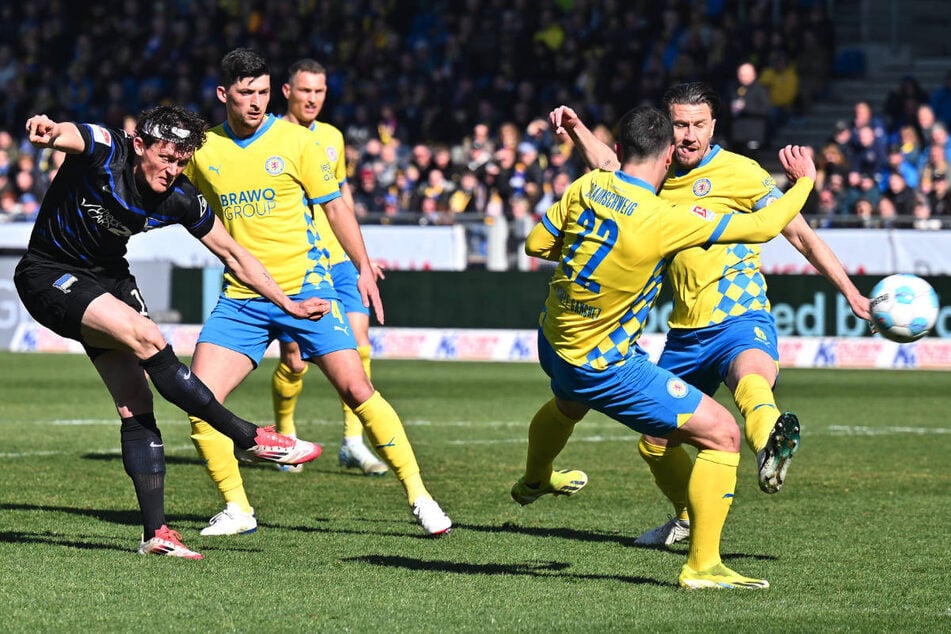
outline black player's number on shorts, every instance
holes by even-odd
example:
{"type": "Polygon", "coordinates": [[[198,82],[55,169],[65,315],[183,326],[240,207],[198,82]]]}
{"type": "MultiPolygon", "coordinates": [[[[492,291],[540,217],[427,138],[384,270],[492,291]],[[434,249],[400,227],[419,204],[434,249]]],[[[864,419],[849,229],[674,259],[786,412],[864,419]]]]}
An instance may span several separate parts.
{"type": "Polygon", "coordinates": [[[595,293],[600,292],[600,284],[590,278],[592,274],[612,249],[616,243],[618,236],[618,226],[613,220],[606,218],[599,223],[594,211],[586,208],[579,216],[578,223],[581,228],[578,238],[571,246],[563,263],[564,269],[571,281],[595,293]],[[581,267],[575,275],[573,264],[580,246],[592,234],[601,239],[599,246],[592,256],[581,267]]]}
{"type": "Polygon", "coordinates": [[[148,311],[145,302],[138,289],[137,288],[130,291],[131,296],[139,303],[139,313],[143,316],[148,317],[148,311]]]}

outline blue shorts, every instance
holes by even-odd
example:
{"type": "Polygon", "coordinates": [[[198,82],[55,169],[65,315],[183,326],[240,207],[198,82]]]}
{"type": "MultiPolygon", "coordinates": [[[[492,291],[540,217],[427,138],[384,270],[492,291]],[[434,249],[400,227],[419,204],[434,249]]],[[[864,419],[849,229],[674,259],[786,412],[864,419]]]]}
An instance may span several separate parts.
{"type": "MultiPolygon", "coordinates": [[[[359,274],[354,264],[349,260],[344,260],[331,266],[332,283],[345,313],[361,313],[369,316],[369,308],[363,305],[363,301],[357,285],[359,274]]],[[[293,339],[289,335],[278,334],[276,338],[282,342],[289,342],[293,339]]]]}
{"type": "Polygon", "coordinates": [[[612,418],[636,431],[655,436],[665,436],[677,429],[693,415],[702,400],[701,392],[670,372],[655,365],[643,349],[635,345],[623,363],[613,364],[601,371],[575,366],[560,358],[539,329],[538,340],[538,354],[541,366],[551,379],[551,388],[556,397],[581,403],[612,418]]]}
{"type": "Polygon", "coordinates": [[[767,311],[752,311],[739,316],[729,318],[719,324],[695,329],[673,329],[668,332],[664,349],[657,365],[672,372],[707,394],[713,396],[728,373],[730,365],[741,352],[752,349],[764,350],[778,364],[779,358],[775,320],[767,311]]]}
{"type": "MultiPolygon", "coordinates": [[[[204,324],[198,338],[198,343],[210,343],[244,354],[257,366],[271,341],[282,335],[295,342],[300,346],[302,358],[306,360],[344,349],[356,349],[357,345],[345,313],[341,309],[339,301],[330,298],[331,311],[318,321],[298,319],[288,315],[266,298],[232,299],[220,297],[215,307],[204,324]]],[[[305,298],[298,296],[291,296],[297,301],[305,298]]]]}

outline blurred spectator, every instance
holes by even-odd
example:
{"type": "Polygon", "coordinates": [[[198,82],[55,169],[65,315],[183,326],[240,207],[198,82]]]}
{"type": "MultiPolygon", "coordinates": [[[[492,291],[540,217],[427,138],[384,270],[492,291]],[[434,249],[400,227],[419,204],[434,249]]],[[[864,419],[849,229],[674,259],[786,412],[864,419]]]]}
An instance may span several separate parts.
{"type": "Polygon", "coordinates": [[[419,173],[416,167],[411,164],[398,171],[396,181],[395,194],[398,200],[398,205],[400,213],[417,213],[421,210],[416,206],[416,191],[419,181],[419,173]]]}
{"type": "Polygon", "coordinates": [[[946,73],[943,85],[934,91],[930,99],[930,106],[936,118],[947,126],[951,126],[951,69],[946,73]]]}
{"type": "Polygon", "coordinates": [[[929,137],[927,137],[927,152],[932,147],[942,149],[946,159],[951,160],[951,142],[949,142],[949,134],[945,125],[941,122],[937,122],[931,127],[929,137]]]}
{"type": "Polygon", "coordinates": [[[927,104],[924,104],[919,107],[917,115],[917,128],[920,136],[926,144],[930,138],[932,129],[937,120],[931,106],[927,104]]]}
{"type": "Polygon", "coordinates": [[[853,137],[852,129],[848,123],[839,119],[836,123],[830,140],[837,145],[847,164],[851,165],[854,159],[855,149],[855,145],[853,137]]]}
{"type": "Polygon", "coordinates": [[[383,213],[388,218],[396,216],[400,213],[399,204],[399,199],[395,194],[387,193],[384,199],[383,213]]]}
{"type": "Polygon", "coordinates": [[[890,91],[885,100],[883,108],[886,127],[890,134],[895,135],[902,125],[913,124],[917,121],[917,113],[920,106],[928,103],[928,94],[921,87],[917,79],[910,75],[904,75],[900,81],[898,86],[890,91]]]}
{"type": "Polygon", "coordinates": [[[736,72],[736,79],[731,88],[729,104],[731,116],[730,127],[730,142],[735,151],[742,153],[754,153],[764,146],[766,141],[770,102],[767,90],[757,79],[756,68],[749,62],[740,65],[736,72]]]}
{"type": "Polygon", "coordinates": [[[420,184],[417,189],[415,206],[421,209],[425,215],[431,215],[437,212],[444,212],[449,210],[449,199],[455,187],[438,168],[433,167],[426,178],[420,184]]]}
{"type": "Polygon", "coordinates": [[[547,118],[536,118],[529,122],[523,137],[523,142],[530,142],[536,149],[540,157],[546,157],[551,154],[555,143],[555,139],[550,127],[547,118]]]}
{"type": "Polygon", "coordinates": [[[871,126],[865,125],[858,128],[853,144],[854,154],[851,168],[851,172],[878,174],[885,170],[887,165],[887,158],[885,149],[880,146],[871,126]]]}
{"type": "Polygon", "coordinates": [[[932,216],[936,216],[951,217],[951,189],[946,173],[940,172],[933,175],[931,191],[926,194],[926,198],[932,216]]]}
{"type": "Polygon", "coordinates": [[[774,49],[769,55],[769,64],[763,70],[760,76],[760,83],[768,89],[770,105],[770,134],[783,125],[793,116],[795,105],[799,96],[799,76],[795,64],[790,63],[785,51],[774,49]]]}
{"type": "Polygon", "coordinates": [[[453,162],[450,148],[446,145],[442,144],[436,144],[433,149],[433,164],[434,168],[440,170],[445,178],[449,180],[454,186],[458,184],[463,170],[453,162]]]}
{"type": "Polygon", "coordinates": [[[489,126],[483,122],[474,126],[471,134],[463,139],[461,143],[453,148],[453,162],[475,172],[481,170],[492,158],[494,151],[494,143],[491,138],[489,126]]]}
{"type": "Polygon", "coordinates": [[[496,145],[496,149],[510,149],[514,152],[521,141],[521,133],[518,126],[510,121],[500,124],[497,135],[498,137],[496,145]]]}
{"type": "Polygon", "coordinates": [[[433,163],[433,152],[431,147],[422,143],[412,146],[410,163],[418,172],[420,181],[426,181],[430,171],[435,167],[433,163]]]}
{"type": "Polygon", "coordinates": [[[583,173],[587,168],[579,164],[580,159],[574,151],[574,147],[569,138],[563,142],[558,144],[553,147],[549,156],[548,164],[544,171],[544,183],[549,183],[553,180],[554,176],[561,172],[566,172],[572,181],[583,173]]]}
{"type": "Polygon", "coordinates": [[[887,145],[887,131],[881,118],[874,114],[872,109],[869,103],[865,101],[858,101],[854,107],[854,113],[852,123],[852,141],[854,145],[860,144],[858,130],[864,127],[869,127],[873,133],[874,143],[877,151],[884,155],[887,145]]]}
{"type": "Polygon", "coordinates": [[[827,192],[833,196],[835,215],[845,216],[851,213],[850,205],[852,202],[845,177],[840,174],[834,173],[829,176],[827,185],[822,191],[827,192]]]}
{"type": "Polygon", "coordinates": [[[863,201],[869,204],[871,209],[876,208],[883,194],[878,182],[874,175],[868,173],[864,173],[859,175],[858,183],[849,188],[847,208],[848,213],[857,214],[857,209],[863,201]]]}
{"type": "Polygon", "coordinates": [[[922,163],[922,143],[918,133],[917,128],[914,124],[905,124],[899,129],[898,138],[898,142],[902,155],[906,161],[917,167],[922,163]]]}
{"type": "Polygon", "coordinates": [[[4,223],[16,220],[21,213],[21,207],[18,202],[16,192],[10,187],[0,188],[0,223],[4,223]]]}
{"type": "Polygon", "coordinates": [[[555,174],[550,181],[546,181],[543,194],[536,204],[534,210],[536,215],[542,215],[554,204],[560,200],[573,180],[568,172],[562,171],[555,174]]]}
{"type": "Polygon", "coordinates": [[[381,146],[379,156],[376,163],[372,166],[377,176],[377,181],[379,185],[385,189],[389,189],[395,186],[399,165],[398,154],[400,143],[398,139],[394,138],[390,142],[386,143],[381,146]]]}
{"type": "MultiPolygon", "coordinates": [[[[891,197],[885,196],[880,200],[876,210],[876,214],[869,218],[865,226],[869,228],[894,228],[896,218],[898,211],[891,197]]],[[[910,201],[913,209],[914,199],[913,194],[910,201]]]]}
{"type": "Polygon", "coordinates": [[[830,142],[822,147],[816,159],[817,172],[816,185],[816,190],[822,190],[833,173],[845,177],[851,169],[851,164],[843,153],[840,145],[834,142],[830,142]]]}
{"type": "Polygon", "coordinates": [[[538,161],[539,152],[532,142],[524,141],[517,146],[517,160],[509,176],[512,189],[514,195],[525,197],[532,209],[542,194],[544,173],[538,161]]]}
{"type": "Polygon", "coordinates": [[[29,192],[25,192],[20,195],[17,200],[17,204],[19,207],[19,215],[13,219],[20,221],[33,222],[39,210],[40,204],[39,199],[33,194],[29,192]]]}
{"type": "Polygon", "coordinates": [[[862,227],[871,228],[875,226],[875,218],[878,213],[879,206],[878,204],[872,205],[868,200],[861,199],[856,202],[854,210],[854,214],[860,221],[862,227]]]}
{"type": "Polygon", "coordinates": [[[909,188],[913,190],[917,188],[920,180],[918,167],[907,161],[902,153],[901,146],[897,144],[893,144],[889,146],[887,158],[887,163],[884,170],[880,175],[879,180],[881,181],[883,190],[887,186],[889,174],[893,172],[900,174],[909,188]]]}
{"type": "Polygon", "coordinates": [[[913,221],[912,225],[915,229],[922,230],[937,230],[941,229],[942,223],[940,219],[932,217],[932,212],[927,199],[923,194],[917,194],[913,214],[913,221]]]}
{"type": "MultiPolygon", "coordinates": [[[[883,198],[891,202],[894,209],[894,215],[907,216],[913,215],[916,202],[916,195],[913,189],[909,187],[902,174],[896,172],[892,172],[888,175],[887,186],[883,193],[883,198]]],[[[886,214],[882,214],[883,218],[886,214]]]]}
{"type": "Polygon", "coordinates": [[[470,170],[466,170],[461,174],[459,184],[451,194],[448,201],[448,210],[456,214],[479,214],[483,212],[488,200],[488,192],[484,184],[480,182],[476,173],[470,170]]]}
{"type": "Polygon", "coordinates": [[[926,157],[920,169],[920,187],[923,192],[927,194],[932,190],[934,183],[936,179],[946,177],[950,172],[951,166],[942,147],[938,146],[930,146],[926,155],[926,157]]]}
{"type": "Polygon", "coordinates": [[[838,214],[838,204],[834,193],[827,189],[821,189],[818,194],[818,200],[816,212],[819,217],[819,226],[825,228],[834,226],[836,222],[835,218],[838,214]]]}
{"type": "Polygon", "coordinates": [[[354,203],[354,210],[358,218],[364,217],[369,214],[383,213],[387,191],[378,184],[375,170],[370,165],[366,165],[360,169],[357,186],[352,188],[354,203]]]}

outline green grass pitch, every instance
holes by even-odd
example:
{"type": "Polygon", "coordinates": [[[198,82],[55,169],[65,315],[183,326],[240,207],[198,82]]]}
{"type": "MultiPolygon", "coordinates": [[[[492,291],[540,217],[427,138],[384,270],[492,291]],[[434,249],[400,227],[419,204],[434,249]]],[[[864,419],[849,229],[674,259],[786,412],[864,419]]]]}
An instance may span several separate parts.
{"type": "MultiPolygon", "coordinates": [[[[140,530],[133,490],[120,460],[117,417],[105,390],[84,355],[0,355],[0,630],[7,632],[633,632],[951,632],[951,466],[951,374],[917,371],[783,370],[777,394],[780,406],[797,412],[803,424],[803,444],[781,493],[768,497],[756,487],[754,457],[744,446],[735,500],[721,545],[726,563],[746,575],[767,577],[773,587],[765,591],[682,591],[675,583],[687,549],[647,550],[632,546],[635,535],[666,520],[669,509],[636,453],[636,434],[595,413],[580,423],[557,465],[585,469],[591,483],[574,498],[544,498],[522,509],[507,494],[524,465],[528,420],[549,395],[546,378],[536,365],[378,361],[373,366],[375,384],[401,413],[429,488],[456,523],[451,536],[424,539],[392,474],[374,480],[339,468],[335,460],[341,432],[339,403],[316,368],[308,376],[298,412],[299,435],[325,443],[325,454],[297,475],[266,467],[245,468],[243,476],[261,525],[253,536],[201,537],[198,532],[223,505],[191,446],[186,416],[157,397],[156,406],[168,456],[166,511],[187,545],[207,556],[200,562],[135,555],[140,530]]],[[[247,419],[270,421],[270,358],[233,395],[228,404],[247,419]]]]}

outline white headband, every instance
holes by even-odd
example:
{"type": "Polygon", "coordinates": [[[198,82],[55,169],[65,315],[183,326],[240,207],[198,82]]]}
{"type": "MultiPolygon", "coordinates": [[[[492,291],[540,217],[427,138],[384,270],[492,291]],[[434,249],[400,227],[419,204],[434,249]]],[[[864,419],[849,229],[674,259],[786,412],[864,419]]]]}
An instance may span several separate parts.
{"type": "Polygon", "coordinates": [[[188,138],[191,134],[188,130],[175,126],[161,126],[153,121],[145,125],[141,133],[172,143],[178,143],[188,138]]]}

